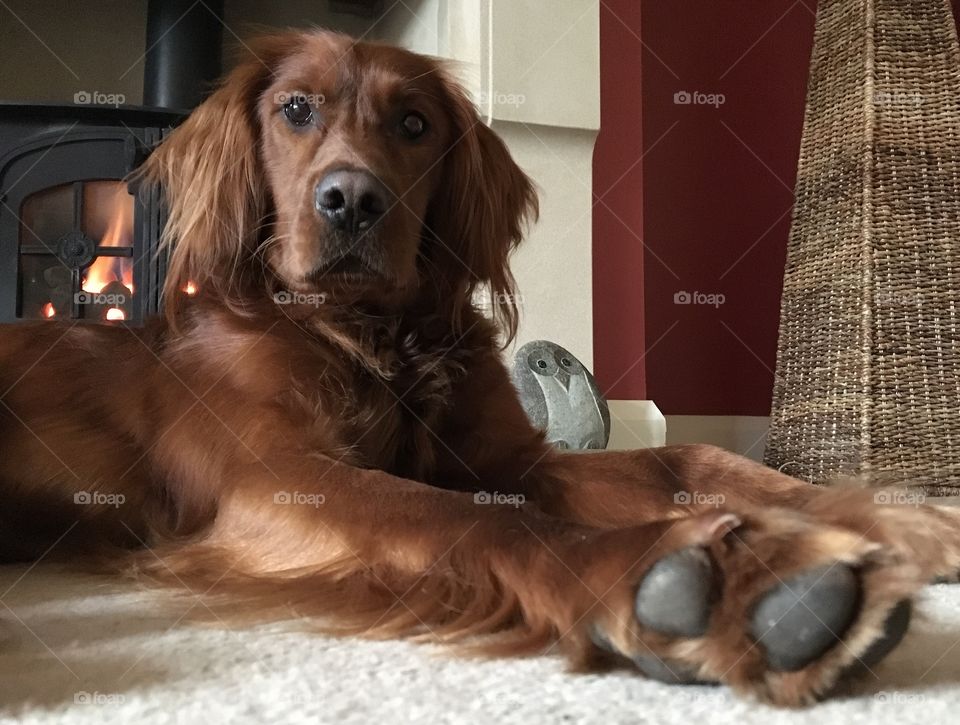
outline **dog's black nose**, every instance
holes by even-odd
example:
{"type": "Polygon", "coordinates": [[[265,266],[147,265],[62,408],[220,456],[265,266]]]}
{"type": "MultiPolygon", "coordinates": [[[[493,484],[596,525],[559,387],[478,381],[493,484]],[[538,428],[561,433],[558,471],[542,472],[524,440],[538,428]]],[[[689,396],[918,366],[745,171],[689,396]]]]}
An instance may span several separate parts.
{"type": "Polygon", "coordinates": [[[391,194],[384,184],[371,173],[359,170],[339,170],[330,173],[320,181],[315,191],[315,205],[320,214],[336,228],[352,234],[358,234],[367,230],[381,217],[386,213],[391,199],[391,194]]]}

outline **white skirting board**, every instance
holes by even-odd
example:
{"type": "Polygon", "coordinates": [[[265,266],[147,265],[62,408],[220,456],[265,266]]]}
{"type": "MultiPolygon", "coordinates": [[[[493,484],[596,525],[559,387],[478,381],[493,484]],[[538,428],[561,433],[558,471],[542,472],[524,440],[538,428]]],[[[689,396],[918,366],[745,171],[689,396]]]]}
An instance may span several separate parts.
{"type": "Polygon", "coordinates": [[[663,415],[652,401],[634,400],[608,400],[611,419],[611,432],[607,450],[624,450],[664,446],[666,439],[666,423],[663,415]]]}
{"type": "Polygon", "coordinates": [[[716,445],[758,461],[762,461],[769,427],[769,418],[765,416],[705,415],[666,415],[667,444],[704,443],[716,445]]]}
{"type": "Polygon", "coordinates": [[[762,460],[769,421],[767,416],[663,415],[653,401],[643,400],[608,400],[611,416],[611,434],[607,449],[612,450],[623,450],[689,443],[703,443],[716,445],[756,460],[762,460]]]}
{"type": "MultiPolygon", "coordinates": [[[[611,435],[607,450],[624,450],[693,443],[702,443],[716,445],[762,463],[769,422],[769,417],[760,416],[663,415],[652,401],[620,400],[608,402],[611,414],[611,435]]],[[[960,496],[954,497],[928,498],[926,502],[960,507],[960,496]]]]}

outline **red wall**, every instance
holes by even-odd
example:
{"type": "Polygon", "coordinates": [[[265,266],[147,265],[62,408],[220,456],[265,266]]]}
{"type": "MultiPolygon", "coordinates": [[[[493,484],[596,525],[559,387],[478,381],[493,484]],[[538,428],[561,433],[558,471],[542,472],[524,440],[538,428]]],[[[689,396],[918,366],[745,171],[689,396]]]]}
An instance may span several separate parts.
{"type": "MultiPolygon", "coordinates": [[[[769,414],[785,254],[790,222],[817,0],[606,0],[601,5],[601,131],[595,155],[595,185],[594,238],[595,369],[601,388],[613,399],[651,398],[667,414],[762,415],[769,414]],[[723,105],[677,105],[673,96],[680,91],[724,94],[723,105]],[[675,304],[674,297],[679,292],[724,295],[721,305],[675,304]]],[[[960,0],[954,0],[954,11],[960,21],[960,0]]]]}
{"type": "Polygon", "coordinates": [[[651,398],[668,414],[765,414],[769,411],[782,279],[814,21],[815,0],[735,0],[625,0],[601,3],[601,131],[595,156],[594,195],[606,195],[594,208],[594,308],[596,376],[604,392],[613,399],[651,398]],[[674,95],[682,91],[724,95],[721,106],[675,104],[674,95]],[[723,295],[722,306],[674,304],[679,292],[723,295]]]}
{"type": "Polygon", "coordinates": [[[601,130],[595,147],[593,185],[594,191],[593,236],[595,374],[607,397],[614,399],[642,399],[646,398],[644,355],[644,286],[643,211],[642,54],[640,27],[641,3],[637,0],[606,0],[600,5],[601,71],[601,130]]]}
{"type": "Polygon", "coordinates": [[[786,242],[789,230],[814,24],[815,2],[788,0],[670,0],[643,0],[643,36],[648,48],[643,57],[645,172],[644,198],[647,262],[645,279],[648,395],[668,414],[767,415],[770,405],[786,242]],[[677,105],[673,96],[681,91],[724,95],[723,105],[677,105]],[[675,304],[674,295],[681,292],[723,295],[722,304],[675,304]]]}

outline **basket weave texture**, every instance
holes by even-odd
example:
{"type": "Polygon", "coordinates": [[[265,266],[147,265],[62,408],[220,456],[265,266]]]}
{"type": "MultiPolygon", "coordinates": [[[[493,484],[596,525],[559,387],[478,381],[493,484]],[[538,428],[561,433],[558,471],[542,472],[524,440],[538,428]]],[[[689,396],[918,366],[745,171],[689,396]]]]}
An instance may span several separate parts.
{"type": "Polygon", "coordinates": [[[794,210],[784,282],[777,361],[766,463],[816,483],[863,473],[873,485],[918,485],[929,495],[960,494],[960,75],[960,49],[949,0],[821,0],[818,10],[794,210]]]}

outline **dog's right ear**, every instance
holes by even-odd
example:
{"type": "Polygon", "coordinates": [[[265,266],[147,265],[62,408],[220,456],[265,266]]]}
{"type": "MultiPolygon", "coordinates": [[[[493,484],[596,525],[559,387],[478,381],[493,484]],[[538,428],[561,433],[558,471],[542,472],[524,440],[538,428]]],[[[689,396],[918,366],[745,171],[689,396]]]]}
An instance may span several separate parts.
{"type": "Polygon", "coordinates": [[[486,287],[494,318],[500,326],[505,344],[515,337],[519,319],[515,282],[508,264],[509,255],[521,241],[528,222],[536,220],[539,212],[537,192],[533,182],[517,164],[503,140],[481,120],[474,105],[463,88],[446,73],[441,73],[454,130],[454,141],[446,156],[446,178],[437,199],[432,204],[427,226],[441,241],[439,253],[446,258],[445,268],[462,281],[459,287],[463,298],[471,300],[477,290],[486,287]]]}
{"type": "Polygon", "coordinates": [[[252,54],[227,75],[221,86],[155,149],[135,175],[152,185],[159,185],[168,213],[162,244],[170,253],[164,288],[164,312],[172,322],[187,281],[228,292],[242,263],[255,252],[258,227],[266,214],[268,201],[259,159],[259,125],[256,114],[257,99],[269,82],[270,70],[282,47],[289,47],[284,38],[264,38],[254,46],[252,54]]]}

